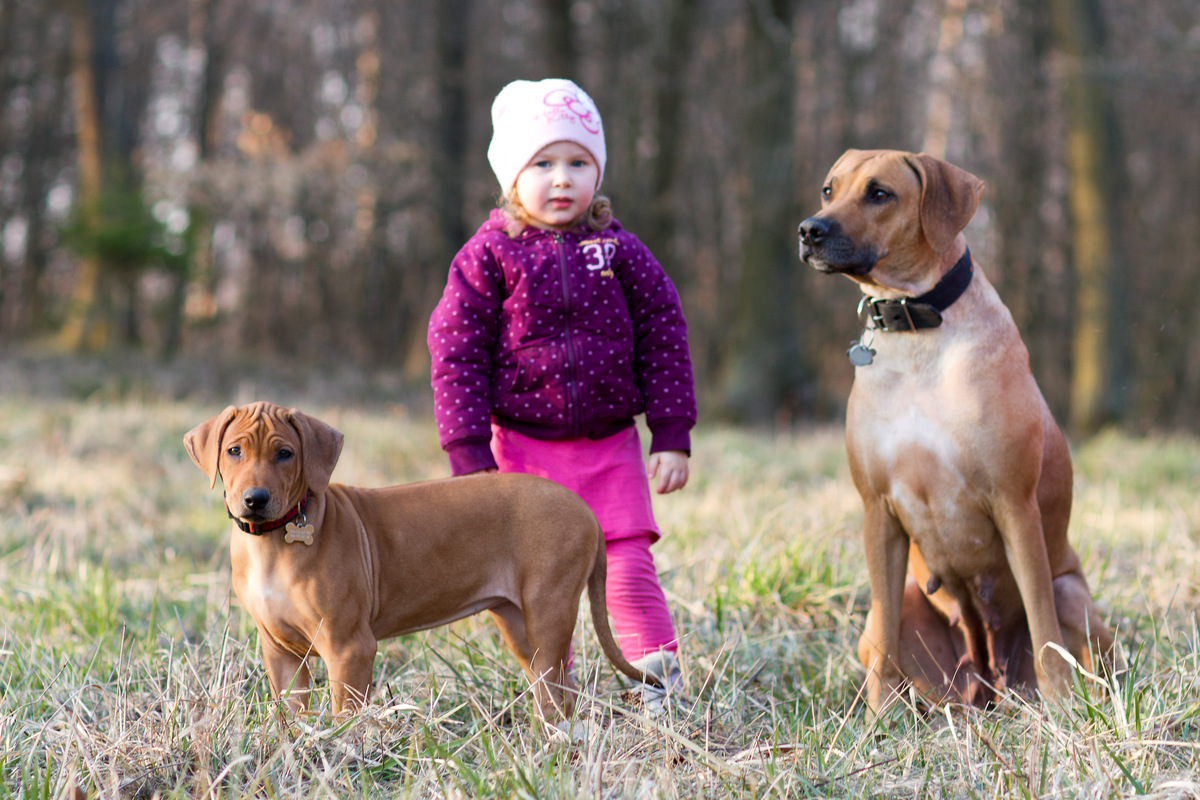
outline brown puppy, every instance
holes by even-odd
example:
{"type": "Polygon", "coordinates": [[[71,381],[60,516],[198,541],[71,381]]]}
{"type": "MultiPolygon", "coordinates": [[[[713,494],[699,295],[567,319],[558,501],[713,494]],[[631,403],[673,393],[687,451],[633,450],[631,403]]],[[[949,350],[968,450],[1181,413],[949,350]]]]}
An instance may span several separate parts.
{"type": "Polygon", "coordinates": [[[219,474],[224,484],[227,510],[234,521],[231,546],[233,588],[258,627],[272,693],[298,710],[306,709],[312,684],[305,658],[314,653],[327,662],[334,712],[353,711],[368,698],[378,640],[441,625],[488,609],[533,685],[538,712],[546,721],[572,713],[575,689],[566,666],[581,593],[586,585],[595,626],[604,653],[621,672],[636,680],[658,681],[632,667],[622,656],[609,627],[605,601],[605,544],[599,524],[586,504],[571,491],[541,478],[518,474],[470,476],[387,488],[363,489],[328,483],[343,446],[343,434],[315,418],[268,403],[229,408],[190,431],[183,440],[190,456],[214,484],[219,474]]]}
{"type": "Polygon", "coordinates": [[[1008,310],[970,257],[962,231],[976,211],[984,183],[962,169],[921,153],[849,150],[834,164],[823,187],[822,211],[800,224],[801,258],[821,272],[846,274],[863,289],[864,336],[848,353],[856,368],[847,414],[847,450],[853,479],[865,505],[864,536],[872,602],[858,651],[867,673],[868,707],[876,714],[910,683],[928,700],[986,704],[993,686],[1039,688],[1048,695],[1064,695],[1072,685],[1069,663],[1048,644],[1064,647],[1086,668],[1093,669],[1093,655],[1107,659],[1113,642],[1067,539],[1073,475],[1067,446],[1030,372],[1028,354],[1008,310]]]}

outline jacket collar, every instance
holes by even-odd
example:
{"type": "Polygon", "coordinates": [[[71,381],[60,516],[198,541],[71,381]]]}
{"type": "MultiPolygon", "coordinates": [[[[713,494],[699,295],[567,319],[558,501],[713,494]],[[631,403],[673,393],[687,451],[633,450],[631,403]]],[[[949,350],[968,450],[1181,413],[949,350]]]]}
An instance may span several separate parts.
{"type": "MultiPolygon", "coordinates": [[[[539,228],[529,224],[514,241],[521,241],[540,236],[552,236],[556,233],[565,236],[573,236],[586,237],[596,233],[616,233],[622,230],[620,223],[614,217],[605,231],[595,232],[582,223],[568,231],[559,231],[539,228]]],[[[496,232],[506,233],[507,217],[502,209],[494,208],[489,214],[488,218],[480,227],[476,234],[496,232]]]]}

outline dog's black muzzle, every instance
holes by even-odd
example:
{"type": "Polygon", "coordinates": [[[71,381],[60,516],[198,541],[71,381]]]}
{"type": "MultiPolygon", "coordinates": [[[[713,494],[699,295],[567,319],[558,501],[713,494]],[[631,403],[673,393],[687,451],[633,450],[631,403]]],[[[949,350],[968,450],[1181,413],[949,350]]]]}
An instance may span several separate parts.
{"type": "Polygon", "coordinates": [[[814,216],[803,221],[798,227],[800,259],[823,273],[842,273],[859,276],[869,273],[877,261],[877,254],[873,247],[858,249],[850,238],[843,233],[840,224],[835,220],[814,216]]]}

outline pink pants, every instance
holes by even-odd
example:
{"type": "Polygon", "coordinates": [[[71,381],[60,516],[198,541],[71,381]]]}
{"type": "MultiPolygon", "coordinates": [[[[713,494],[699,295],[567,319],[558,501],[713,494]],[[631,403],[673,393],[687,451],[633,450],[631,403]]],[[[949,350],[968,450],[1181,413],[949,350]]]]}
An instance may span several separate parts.
{"type": "Polygon", "coordinates": [[[635,660],[660,649],[677,651],[677,643],[673,626],[650,550],[652,537],[648,533],[640,536],[606,541],[608,570],[606,598],[609,611],[621,650],[628,660],[635,660]]]}
{"type": "Polygon", "coordinates": [[[604,530],[607,555],[607,604],[621,651],[631,661],[661,649],[675,651],[677,647],[675,632],[650,551],[650,546],[660,535],[652,514],[650,492],[637,429],[633,427],[601,440],[582,439],[542,441],[493,424],[492,450],[501,472],[522,472],[548,478],[575,492],[588,503],[604,530]]]}

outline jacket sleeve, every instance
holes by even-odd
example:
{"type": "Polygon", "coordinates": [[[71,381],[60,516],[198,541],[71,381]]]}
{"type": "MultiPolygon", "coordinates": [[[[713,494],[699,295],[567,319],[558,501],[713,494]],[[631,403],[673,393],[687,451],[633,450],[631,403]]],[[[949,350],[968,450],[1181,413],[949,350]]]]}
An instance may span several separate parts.
{"type": "Polygon", "coordinates": [[[690,432],[696,421],[697,413],[693,372],[687,338],[687,326],[676,288],[652,254],[636,237],[626,234],[631,240],[621,275],[635,335],[635,372],[646,402],[646,421],[652,435],[650,453],[672,450],[691,451],[690,432]]]}
{"type": "Polygon", "coordinates": [[[440,442],[449,457],[452,475],[460,475],[497,466],[490,449],[490,439],[492,358],[498,339],[499,314],[502,300],[503,275],[494,255],[485,243],[472,238],[452,261],[443,296],[431,316],[427,338],[431,359],[431,381],[440,442]]]}

